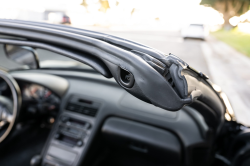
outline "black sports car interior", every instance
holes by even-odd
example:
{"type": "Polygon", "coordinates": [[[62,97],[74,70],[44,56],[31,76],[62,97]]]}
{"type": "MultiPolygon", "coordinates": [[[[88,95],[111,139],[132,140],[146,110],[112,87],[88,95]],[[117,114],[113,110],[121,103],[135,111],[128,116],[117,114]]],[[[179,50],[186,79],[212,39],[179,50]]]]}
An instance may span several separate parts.
{"type": "Polygon", "coordinates": [[[179,166],[224,165],[245,166],[250,165],[250,133],[248,128],[236,122],[233,111],[226,95],[215,85],[210,82],[205,74],[194,69],[173,54],[165,55],[154,49],[123,39],[95,32],[82,30],[69,27],[30,22],[10,20],[0,20],[0,55],[9,61],[0,70],[0,141],[0,166],[28,165],[37,166],[78,166],[82,165],[95,166],[179,166]],[[77,65],[63,68],[68,62],[64,61],[51,65],[44,65],[41,60],[43,55],[48,58],[53,57],[68,56],[77,65]],[[24,57],[23,50],[28,58],[28,53],[35,57],[33,61],[26,61],[18,56],[24,57]],[[99,42],[98,46],[91,42],[99,42]],[[16,64],[15,68],[7,68],[16,64]]]}

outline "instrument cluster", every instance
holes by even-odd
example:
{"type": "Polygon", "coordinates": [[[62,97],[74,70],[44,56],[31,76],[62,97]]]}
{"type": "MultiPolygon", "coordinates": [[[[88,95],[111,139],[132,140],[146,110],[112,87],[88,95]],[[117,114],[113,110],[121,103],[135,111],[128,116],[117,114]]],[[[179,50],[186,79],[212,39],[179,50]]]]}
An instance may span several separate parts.
{"type": "Polygon", "coordinates": [[[34,113],[38,112],[42,113],[46,113],[58,110],[60,102],[60,98],[50,90],[40,85],[31,83],[26,83],[21,86],[22,92],[22,96],[23,104],[27,106],[27,110],[30,112],[34,112],[34,113]]]}

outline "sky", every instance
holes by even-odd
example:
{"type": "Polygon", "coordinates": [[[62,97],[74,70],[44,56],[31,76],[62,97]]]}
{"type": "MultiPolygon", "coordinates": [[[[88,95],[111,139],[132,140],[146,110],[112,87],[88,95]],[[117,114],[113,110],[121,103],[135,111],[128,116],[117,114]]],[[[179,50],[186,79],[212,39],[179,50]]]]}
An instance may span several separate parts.
{"type": "Polygon", "coordinates": [[[142,27],[152,29],[159,28],[171,30],[179,30],[184,26],[191,23],[200,23],[208,25],[213,28],[224,23],[222,15],[213,9],[199,5],[200,0],[109,0],[109,4],[110,8],[105,12],[99,11],[100,5],[99,0],[87,0],[88,7],[81,6],[82,0],[6,0],[0,0],[0,18],[5,18],[43,21],[44,17],[43,14],[45,10],[64,11],[71,19],[72,25],[79,26],[89,25],[102,26],[138,27],[142,27]]]}

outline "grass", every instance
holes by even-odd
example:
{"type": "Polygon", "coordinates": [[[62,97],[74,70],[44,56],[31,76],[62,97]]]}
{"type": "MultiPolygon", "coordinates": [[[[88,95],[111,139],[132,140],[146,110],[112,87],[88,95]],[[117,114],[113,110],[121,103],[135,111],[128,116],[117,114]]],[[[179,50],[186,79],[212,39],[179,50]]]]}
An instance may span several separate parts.
{"type": "Polygon", "coordinates": [[[250,34],[244,33],[239,31],[238,28],[235,28],[229,31],[221,30],[214,32],[210,33],[218,39],[226,43],[234,48],[240,52],[250,57],[250,34]]]}

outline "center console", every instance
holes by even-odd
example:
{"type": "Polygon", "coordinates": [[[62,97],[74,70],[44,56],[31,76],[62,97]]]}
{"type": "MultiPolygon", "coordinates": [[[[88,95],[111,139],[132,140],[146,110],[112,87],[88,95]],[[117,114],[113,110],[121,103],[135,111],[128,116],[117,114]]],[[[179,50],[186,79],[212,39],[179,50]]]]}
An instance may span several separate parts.
{"type": "Polygon", "coordinates": [[[50,137],[47,143],[43,157],[42,166],[72,166],[77,165],[81,156],[80,156],[84,150],[89,138],[93,126],[95,121],[95,117],[101,105],[100,103],[82,96],[72,95],[66,104],[66,105],[55,125],[50,137]]]}

